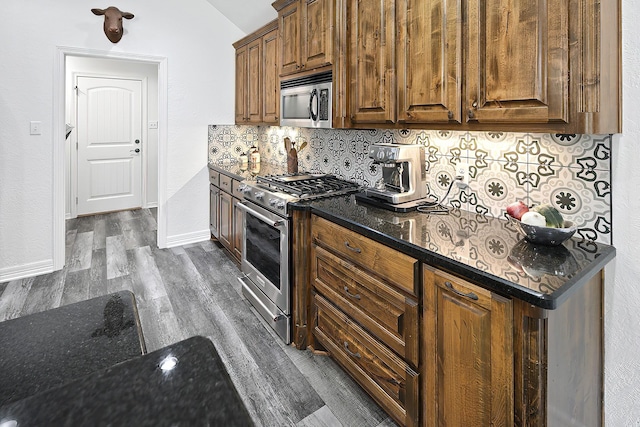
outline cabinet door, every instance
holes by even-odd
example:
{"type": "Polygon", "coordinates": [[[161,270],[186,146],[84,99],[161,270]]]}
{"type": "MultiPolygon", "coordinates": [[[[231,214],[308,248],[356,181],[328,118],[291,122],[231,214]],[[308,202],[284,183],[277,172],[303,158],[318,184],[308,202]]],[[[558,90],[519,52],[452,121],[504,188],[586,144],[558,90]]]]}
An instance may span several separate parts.
{"type": "Polygon", "coordinates": [[[333,0],[302,0],[301,5],[302,9],[301,42],[301,60],[303,69],[309,69],[321,67],[332,63],[333,42],[334,14],[333,0]]]}
{"type": "Polygon", "coordinates": [[[468,32],[466,113],[468,121],[489,122],[540,123],[566,123],[568,119],[569,42],[568,23],[568,0],[551,1],[541,0],[522,0],[515,2],[511,0],[469,0],[468,5],[468,32]]]}
{"type": "Polygon", "coordinates": [[[349,117],[352,123],[391,123],[395,121],[395,95],[396,91],[395,72],[395,13],[393,0],[349,0],[347,11],[348,54],[347,52],[349,88],[349,117]]]}
{"type": "Polygon", "coordinates": [[[263,114],[263,122],[278,125],[279,123],[279,96],[278,59],[278,31],[275,30],[265,35],[262,39],[263,70],[262,74],[263,82],[263,91],[262,96],[263,106],[262,110],[263,114]]]}
{"type": "Polygon", "coordinates": [[[300,41],[299,22],[300,18],[299,9],[299,3],[296,1],[279,11],[278,18],[279,22],[280,52],[280,75],[285,75],[294,73],[300,70],[300,41]]]}
{"type": "Polygon", "coordinates": [[[248,120],[252,123],[260,123],[262,119],[262,68],[263,64],[262,59],[262,40],[258,39],[249,44],[247,48],[247,59],[248,87],[247,100],[248,112],[248,120]]]}
{"type": "Polygon", "coordinates": [[[238,208],[239,199],[233,197],[232,201],[233,207],[233,254],[238,261],[241,261],[242,251],[243,225],[243,211],[238,208]]]}
{"type": "Polygon", "coordinates": [[[248,117],[247,116],[248,81],[247,64],[247,45],[236,49],[235,72],[236,72],[235,79],[235,122],[239,124],[245,123],[248,117]]]}
{"type": "Polygon", "coordinates": [[[414,123],[449,122],[460,123],[462,94],[461,84],[462,56],[462,15],[461,0],[396,0],[399,28],[397,73],[398,83],[398,122],[414,123]]]}
{"type": "Polygon", "coordinates": [[[219,195],[220,193],[219,188],[213,185],[210,185],[210,231],[212,236],[219,239],[219,195]]]}
{"type": "Polygon", "coordinates": [[[511,300],[502,297],[445,273],[424,267],[424,368],[423,372],[425,392],[423,402],[424,425],[471,426],[483,427],[491,425],[514,426],[513,385],[513,310],[511,300]]]}
{"type": "Polygon", "coordinates": [[[219,219],[219,241],[230,251],[232,251],[233,237],[232,235],[233,231],[233,199],[231,195],[221,190],[219,201],[219,210],[220,214],[219,219]]]}

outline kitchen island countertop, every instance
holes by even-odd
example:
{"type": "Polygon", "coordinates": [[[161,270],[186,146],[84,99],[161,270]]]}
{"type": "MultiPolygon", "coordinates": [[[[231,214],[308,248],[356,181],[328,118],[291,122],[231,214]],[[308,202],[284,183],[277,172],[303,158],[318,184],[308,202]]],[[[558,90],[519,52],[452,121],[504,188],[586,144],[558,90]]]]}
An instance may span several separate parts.
{"type": "Polygon", "coordinates": [[[0,406],[26,397],[145,353],[145,348],[134,295],[128,291],[119,292],[0,322],[0,406]]]}
{"type": "Polygon", "coordinates": [[[605,265],[615,257],[615,247],[580,238],[580,228],[573,238],[556,247],[531,244],[523,238],[509,221],[455,209],[444,215],[430,215],[419,212],[398,213],[358,202],[352,195],[296,204],[298,209],[311,209],[313,213],[410,255],[430,265],[456,274],[472,282],[503,295],[516,297],[544,309],[555,309],[573,293],[602,270],[605,265]]]}
{"type": "Polygon", "coordinates": [[[204,337],[196,336],[147,354],[140,356],[21,400],[0,407],[0,422],[15,421],[19,425],[120,425],[151,426],[168,425],[208,426],[213,425],[236,426],[251,426],[253,423],[228,374],[224,365],[211,341],[204,337]],[[160,367],[168,358],[172,358],[176,366],[170,370],[164,370],[160,367]]]}

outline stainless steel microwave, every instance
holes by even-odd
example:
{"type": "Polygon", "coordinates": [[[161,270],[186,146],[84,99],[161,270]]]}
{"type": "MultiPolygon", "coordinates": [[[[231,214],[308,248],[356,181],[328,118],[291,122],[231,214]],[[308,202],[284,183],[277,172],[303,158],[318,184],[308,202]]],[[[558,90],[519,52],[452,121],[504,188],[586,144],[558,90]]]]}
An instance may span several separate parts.
{"type": "Polygon", "coordinates": [[[308,76],[282,81],[280,93],[280,126],[315,128],[332,128],[332,72],[329,71],[308,76]]]}

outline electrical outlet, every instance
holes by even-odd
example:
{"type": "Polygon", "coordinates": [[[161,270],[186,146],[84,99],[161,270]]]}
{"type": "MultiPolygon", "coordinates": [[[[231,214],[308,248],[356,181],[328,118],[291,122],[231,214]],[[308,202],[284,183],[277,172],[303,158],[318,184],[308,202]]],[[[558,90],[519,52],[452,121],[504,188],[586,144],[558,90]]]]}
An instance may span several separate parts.
{"type": "Polygon", "coordinates": [[[467,186],[469,183],[469,164],[467,163],[461,162],[456,165],[456,177],[461,177],[461,181],[458,181],[459,186],[467,186]]]}

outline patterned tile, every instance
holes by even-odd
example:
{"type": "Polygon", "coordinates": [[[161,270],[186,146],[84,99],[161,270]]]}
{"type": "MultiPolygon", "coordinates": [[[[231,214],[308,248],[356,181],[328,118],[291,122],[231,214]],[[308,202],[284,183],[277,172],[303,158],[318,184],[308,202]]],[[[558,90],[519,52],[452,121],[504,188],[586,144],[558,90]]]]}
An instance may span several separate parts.
{"type": "MultiPolygon", "coordinates": [[[[382,177],[381,167],[367,156],[371,144],[380,143],[420,144],[425,147],[427,186],[428,193],[438,200],[445,198],[444,203],[461,209],[481,222],[483,216],[503,217],[505,213],[505,206],[519,199],[529,205],[550,203],[558,208],[567,219],[576,222],[579,227],[578,234],[588,239],[607,243],[611,241],[611,161],[612,136],[608,135],[573,135],[496,132],[457,132],[453,131],[372,129],[368,130],[340,129],[322,130],[281,127],[227,126],[210,125],[208,139],[208,155],[210,163],[223,164],[239,162],[239,155],[256,145],[259,149],[263,163],[286,165],[286,155],[283,140],[286,135],[299,146],[306,141],[306,146],[298,155],[301,170],[317,173],[331,173],[367,187],[371,186],[382,177]],[[460,162],[469,163],[470,185],[463,189],[454,184],[446,195],[455,175],[455,166],[460,162]]],[[[484,245],[491,250],[498,250],[499,241],[484,245]]]]}

